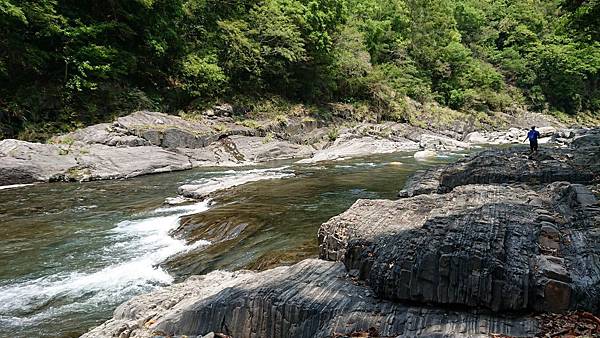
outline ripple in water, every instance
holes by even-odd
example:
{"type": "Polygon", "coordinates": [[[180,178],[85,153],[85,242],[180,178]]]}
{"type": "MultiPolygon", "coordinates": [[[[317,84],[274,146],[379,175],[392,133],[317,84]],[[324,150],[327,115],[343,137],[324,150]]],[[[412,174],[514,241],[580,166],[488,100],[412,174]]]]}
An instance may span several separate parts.
{"type": "Polygon", "coordinates": [[[172,283],[173,279],[167,272],[157,265],[170,256],[209,244],[209,241],[198,241],[188,246],[183,240],[177,240],[169,236],[169,231],[178,225],[178,218],[186,214],[202,212],[208,209],[208,200],[198,204],[157,209],[146,215],[151,217],[122,221],[105,234],[114,238],[114,244],[103,248],[101,255],[111,256],[106,261],[115,263],[94,272],[83,272],[59,273],[35,279],[0,286],[0,328],[16,333],[22,328],[59,317],[65,317],[90,311],[99,305],[112,304],[119,304],[133,295],[148,291],[158,286],[172,283]]]}

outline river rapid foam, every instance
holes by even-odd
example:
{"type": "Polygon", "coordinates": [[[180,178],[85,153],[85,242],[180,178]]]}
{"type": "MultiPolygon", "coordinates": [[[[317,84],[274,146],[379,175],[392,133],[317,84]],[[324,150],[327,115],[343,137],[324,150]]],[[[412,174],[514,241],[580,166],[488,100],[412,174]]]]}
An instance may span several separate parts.
{"type": "Polygon", "coordinates": [[[67,273],[63,272],[29,280],[4,285],[0,287],[0,327],[17,330],[21,327],[58,317],[92,310],[97,304],[109,303],[117,304],[138,293],[148,291],[158,286],[172,283],[173,279],[166,271],[157,265],[170,256],[210,244],[208,241],[198,241],[192,244],[187,244],[182,240],[178,240],[169,236],[169,231],[177,226],[180,217],[187,214],[201,212],[207,210],[209,201],[205,201],[197,204],[167,208],[158,208],[136,219],[122,221],[105,234],[114,240],[112,245],[102,248],[101,252],[92,253],[110,264],[96,271],[75,271],[67,273]]]}

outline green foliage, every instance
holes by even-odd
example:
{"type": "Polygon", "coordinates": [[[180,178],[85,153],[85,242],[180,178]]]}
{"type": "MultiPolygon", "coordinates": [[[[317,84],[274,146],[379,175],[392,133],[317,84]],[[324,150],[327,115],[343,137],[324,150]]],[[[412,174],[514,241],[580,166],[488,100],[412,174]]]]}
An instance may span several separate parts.
{"type": "Polygon", "coordinates": [[[240,122],[241,125],[251,129],[257,130],[261,128],[261,124],[258,122],[254,120],[250,119],[247,119],[240,122]]]}
{"type": "Polygon", "coordinates": [[[340,131],[338,127],[334,127],[330,129],[329,129],[327,134],[329,141],[335,141],[339,136],[340,131]]]}
{"type": "Polygon", "coordinates": [[[284,115],[283,114],[279,114],[274,117],[274,121],[278,124],[284,126],[286,126],[289,122],[288,118],[284,115]]]}
{"type": "Polygon", "coordinates": [[[227,81],[227,77],[218,64],[215,56],[210,56],[202,57],[192,53],[184,57],[181,64],[182,88],[191,96],[213,96],[221,92],[227,81]]]}
{"type": "Polygon", "coordinates": [[[534,110],[592,114],[600,110],[600,0],[501,0],[259,0],[140,0],[86,1],[64,0],[0,0],[0,135],[39,140],[50,134],[101,121],[138,109],[159,109],[170,112],[195,110],[215,102],[241,96],[255,99],[257,113],[272,116],[292,112],[295,106],[284,102],[302,102],[311,106],[331,102],[352,103],[359,102],[381,119],[415,122],[420,120],[417,111],[407,108],[407,98],[423,103],[431,103],[480,116],[479,112],[501,111],[516,105],[534,110]]]}

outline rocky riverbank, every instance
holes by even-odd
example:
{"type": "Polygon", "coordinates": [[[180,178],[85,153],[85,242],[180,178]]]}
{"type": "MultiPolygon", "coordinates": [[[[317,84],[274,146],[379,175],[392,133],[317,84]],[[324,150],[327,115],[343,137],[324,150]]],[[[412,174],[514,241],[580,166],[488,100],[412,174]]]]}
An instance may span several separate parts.
{"type": "MultiPolygon", "coordinates": [[[[546,326],[535,313],[545,311],[583,310],[598,314],[600,310],[600,217],[600,132],[592,130],[569,135],[563,146],[547,146],[531,157],[523,147],[485,151],[448,166],[416,175],[401,192],[399,200],[359,200],[347,211],[323,224],[319,231],[320,259],[309,259],[288,267],[281,267],[258,273],[249,271],[229,272],[216,271],[130,300],[116,310],[113,318],[88,333],[84,337],[141,337],[164,336],[210,337],[214,331],[237,337],[344,337],[356,332],[369,332],[372,337],[420,336],[429,337],[488,337],[492,335],[535,336],[546,326]]],[[[589,329],[600,334],[600,326],[589,329]]]]}
{"type": "MultiPolygon", "coordinates": [[[[418,158],[433,156],[438,152],[462,150],[483,143],[499,144],[521,142],[525,134],[526,125],[504,131],[470,132],[466,129],[463,133],[444,131],[438,133],[404,124],[390,122],[378,124],[360,123],[341,128],[336,121],[328,124],[309,119],[269,120],[251,123],[234,120],[226,107],[210,110],[212,116],[197,120],[191,120],[161,113],[142,111],[117,119],[112,123],[94,125],[53,139],[48,144],[32,143],[9,139],[0,141],[0,186],[41,182],[64,181],[83,181],[127,178],[147,174],[189,169],[201,166],[226,166],[249,165],[273,160],[300,159],[306,163],[310,163],[401,151],[415,151],[418,158]]],[[[534,120],[542,127],[540,131],[546,139],[567,140],[575,136],[573,130],[563,128],[557,121],[537,115],[524,121],[534,120]]]]}

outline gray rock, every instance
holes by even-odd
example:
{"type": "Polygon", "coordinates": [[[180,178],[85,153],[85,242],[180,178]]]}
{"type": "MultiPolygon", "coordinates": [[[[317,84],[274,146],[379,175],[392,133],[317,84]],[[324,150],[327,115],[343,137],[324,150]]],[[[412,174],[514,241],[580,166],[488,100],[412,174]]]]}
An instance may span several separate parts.
{"type": "Polygon", "coordinates": [[[410,177],[407,181],[405,185],[405,189],[401,190],[398,195],[400,197],[410,197],[418,195],[425,194],[436,193],[439,189],[440,181],[440,177],[443,169],[437,168],[437,169],[422,171],[416,173],[410,177]]]}
{"type": "Polygon", "coordinates": [[[230,139],[235,146],[236,151],[243,156],[244,160],[252,162],[266,162],[268,161],[311,157],[315,151],[311,146],[294,144],[283,140],[270,140],[259,137],[237,136],[231,136],[230,139]]]}
{"type": "Polygon", "coordinates": [[[335,140],[333,143],[321,150],[316,152],[312,158],[300,161],[299,163],[313,163],[317,162],[339,160],[354,157],[359,157],[377,154],[389,153],[414,150],[418,149],[418,143],[406,139],[402,141],[392,140],[385,138],[377,138],[370,136],[356,138],[352,135],[346,135],[335,140]]]}
{"type": "Polygon", "coordinates": [[[150,144],[160,146],[171,149],[178,148],[200,148],[205,146],[218,139],[219,135],[215,130],[205,123],[200,121],[189,121],[176,116],[156,112],[140,111],[123,117],[118,118],[113,125],[113,127],[125,130],[130,134],[144,139],[150,144]]]}
{"type": "Polygon", "coordinates": [[[67,144],[76,141],[82,142],[88,144],[101,144],[111,146],[132,146],[130,147],[151,145],[151,142],[141,137],[130,134],[126,129],[118,128],[110,124],[104,123],[87,127],[74,132],[59,136],[52,139],[53,143],[58,143],[67,144]]]}
{"type": "Polygon", "coordinates": [[[582,301],[585,297],[596,296],[600,290],[599,278],[600,258],[598,245],[590,242],[596,238],[595,226],[578,220],[594,218],[593,213],[579,204],[573,208],[573,203],[577,198],[562,191],[573,189],[571,185],[564,183],[538,192],[530,188],[492,185],[467,185],[457,187],[450,193],[421,195],[396,201],[378,200],[359,200],[347,211],[322,225],[319,231],[320,254],[323,259],[343,261],[349,270],[358,269],[360,277],[381,297],[392,300],[461,305],[498,311],[552,308],[559,311],[568,308],[583,308],[594,311],[598,309],[598,303],[593,300],[582,301]],[[546,274],[539,278],[536,273],[536,258],[539,252],[538,234],[542,225],[532,216],[539,207],[530,203],[531,196],[539,197],[548,213],[561,209],[561,218],[568,214],[572,219],[561,225],[560,231],[567,233],[577,231],[582,243],[562,242],[560,253],[565,260],[566,275],[579,275],[571,281],[546,274]],[[552,200],[555,195],[566,195],[560,202],[552,200]],[[560,302],[550,303],[546,300],[563,297],[560,302]],[[575,263],[581,257],[587,257],[585,264],[575,263]]]}
{"type": "Polygon", "coordinates": [[[563,181],[574,183],[590,183],[600,178],[600,151],[600,147],[588,147],[581,149],[574,147],[568,148],[545,147],[531,157],[528,150],[522,147],[483,151],[440,169],[432,169],[430,173],[422,174],[417,180],[409,180],[404,189],[403,195],[408,191],[414,192],[418,191],[431,192],[430,188],[435,188],[434,179],[439,181],[437,192],[447,192],[460,185],[475,184],[508,184],[512,183],[541,184],[563,181]],[[428,178],[423,180],[419,178],[428,178]]]}
{"type": "MultiPolygon", "coordinates": [[[[187,130],[176,128],[167,128],[162,131],[161,143],[160,145],[164,148],[172,149],[177,148],[201,148],[218,139],[218,135],[211,134],[201,135],[195,133],[187,130]]],[[[154,136],[151,137],[154,141],[154,136]]],[[[144,132],[148,135],[147,131],[144,132]]]]}
{"type": "Polygon", "coordinates": [[[474,132],[467,134],[464,139],[464,142],[472,144],[483,144],[488,143],[490,142],[489,138],[480,132],[474,132]]]}
{"type": "Polygon", "coordinates": [[[251,337],[285,337],[296,338],[331,337],[334,333],[349,334],[356,331],[376,330],[381,336],[392,337],[398,336],[443,337],[452,336],[487,337],[491,334],[505,334],[513,336],[532,336],[537,330],[536,321],[526,317],[509,318],[477,312],[461,312],[398,304],[376,299],[367,287],[354,284],[346,274],[343,264],[318,260],[306,260],[292,266],[277,268],[258,273],[244,271],[235,273],[216,271],[204,276],[192,277],[183,283],[159,290],[150,294],[139,296],[118,307],[113,318],[83,336],[87,338],[112,337],[119,327],[142,321],[143,325],[133,331],[136,337],[152,337],[154,331],[174,336],[179,335],[195,336],[213,332],[222,332],[236,338],[251,337]]]}
{"type": "Polygon", "coordinates": [[[67,173],[68,180],[98,180],[134,177],[149,174],[191,169],[192,165],[188,157],[153,146],[129,147],[112,147],[100,145],[90,145],[89,147],[75,152],[78,166],[67,173]]]}
{"type": "Polygon", "coordinates": [[[83,181],[134,177],[147,174],[188,169],[192,167],[188,157],[153,146],[125,147],[114,147],[98,144],[87,145],[80,143],[65,145],[42,144],[13,140],[2,140],[0,144],[0,184],[7,184],[30,183],[37,181],[49,182],[54,181],[83,181]]]}
{"type": "Polygon", "coordinates": [[[70,170],[77,167],[78,163],[74,155],[69,150],[71,145],[52,145],[48,144],[32,143],[9,139],[0,141],[0,185],[5,185],[31,183],[38,181],[58,181],[70,170]]]}
{"type": "Polygon", "coordinates": [[[447,137],[436,135],[427,134],[423,134],[421,137],[420,144],[419,144],[422,149],[434,151],[456,151],[468,149],[471,147],[469,143],[463,142],[447,137]]]}

